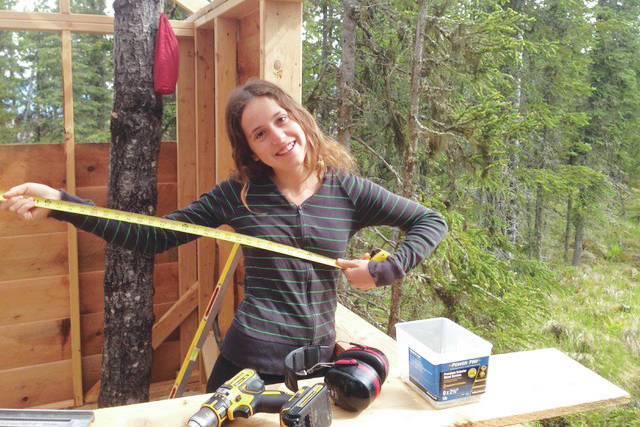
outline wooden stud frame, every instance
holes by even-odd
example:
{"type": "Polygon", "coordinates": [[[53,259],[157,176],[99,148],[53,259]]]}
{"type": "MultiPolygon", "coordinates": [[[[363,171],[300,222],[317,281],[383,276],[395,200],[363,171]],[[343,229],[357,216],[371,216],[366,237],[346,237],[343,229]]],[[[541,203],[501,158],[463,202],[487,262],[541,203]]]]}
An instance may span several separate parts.
{"type": "MultiPolygon", "coordinates": [[[[231,150],[224,126],[224,109],[230,93],[236,85],[252,77],[261,77],[277,83],[299,100],[301,87],[301,40],[302,0],[283,1],[255,0],[175,0],[184,9],[195,13],[184,21],[170,21],[179,41],[180,71],[177,87],[177,141],[175,145],[175,166],[177,170],[176,205],[185,206],[219,181],[227,178],[232,168],[231,150]]],[[[100,273],[79,258],[88,250],[98,253],[103,246],[95,245],[97,240],[68,225],[48,223],[43,229],[66,233],[66,248],[59,242],[47,247],[49,261],[66,258],[68,266],[48,272],[56,287],[64,287],[69,303],[69,330],[68,358],[55,363],[63,369],[42,365],[43,373],[57,368],[57,376],[47,375],[47,381],[64,384],[64,400],[38,402],[38,406],[60,407],[79,406],[96,401],[100,384],[87,383],[87,377],[96,378],[100,357],[92,333],[99,330],[99,298],[92,296],[88,303],[86,286],[99,289],[100,273]],[[89,339],[90,352],[84,355],[80,344],[89,339]],[[71,375],[71,386],[63,382],[71,375]]],[[[114,18],[106,16],[71,13],[71,0],[60,0],[60,13],[18,12],[0,10],[0,30],[58,32],[61,38],[64,126],[63,149],[65,186],[68,190],[104,203],[99,184],[84,181],[87,167],[86,147],[76,145],[74,132],[72,70],[72,33],[113,34],[114,18]],[[86,182],[78,189],[77,182],[86,182]]],[[[167,348],[176,353],[170,357],[161,351],[164,367],[174,359],[183,360],[218,276],[218,265],[223,265],[230,248],[224,243],[205,238],[178,248],[176,270],[169,264],[157,264],[160,274],[177,277],[177,297],[169,308],[166,303],[153,328],[152,347],[157,350],[178,327],[180,342],[171,341],[167,348]]],[[[229,287],[219,317],[220,332],[225,333],[232,321],[235,306],[241,298],[242,289],[229,287]]],[[[203,385],[218,351],[212,339],[203,348],[203,362],[195,375],[203,385]]],[[[25,161],[35,152],[30,148],[24,148],[25,161]]],[[[107,146],[91,148],[106,155],[107,146]]],[[[170,258],[163,254],[158,256],[165,263],[170,258]]],[[[25,327],[19,333],[23,336],[30,329],[25,327]]],[[[53,144],[47,151],[58,151],[53,144]]],[[[39,241],[54,241],[44,237],[39,241]]],[[[163,276],[155,280],[167,281],[163,276]]]]}

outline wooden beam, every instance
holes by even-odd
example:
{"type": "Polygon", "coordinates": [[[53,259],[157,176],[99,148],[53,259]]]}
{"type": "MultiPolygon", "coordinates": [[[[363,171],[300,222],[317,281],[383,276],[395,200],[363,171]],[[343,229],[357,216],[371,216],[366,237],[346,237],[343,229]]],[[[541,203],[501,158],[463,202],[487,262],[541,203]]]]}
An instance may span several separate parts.
{"type": "MultiPolygon", "coordinates": [[[[231,171],[234,167],[232,158],[230,142],[225,127],[225,113],[227,102],[231,93],[237,84],[237,57],[238,19],[217,17],[214,23],[215,39],[215,74],[216,82],[215,101],[216,143],[216,165],[215,170],[217,183],[229,177],[231,171]]],[[[232,323],[235,309],[234,298],[235,290],[232,286],[223,297],[223,302],[219,312],[218,319],[221,331],[224,335],[232,323]]],[[[232,243],[219,241],[218,264],[224,265],[231,253],[232,243]]]]}
{"type": "Polygon", "coordinates": [[[279,85],[295,99],[301,102],[302,83],[301,79],[302,73],[302,3],[282,1],[260,0],[260,22],[261,72],[260,77],[279,85]]]}
{"type": "Polygon", "coordinates": [[[171,0],[176,4],[186,11],[192,14],[202,8],[209,5],[209,2],[205,0],[171,0]]]}
{"type": "MultiPolygon", "coordinates": [[[[77,407],[83,404],[82,374],[82,360],[80,330],[79,285],[78,246],[77,229],[69,223],[67,230],[69,283],[71,342],[72,376],[74,400],[77,407]]],[[[72,59],[71,32],[64,30],[61,34],[62,58],[63,100],[64,130],[66,161],[66,189],[72,193],[76,193],[74,120],[72,78],[72,59]]]]}
{"type": "Polygon", "coordinates": [[[240,19],[250,14],[259,8],[259,0],[219,0],[211,3],[211,5],[202,9],[195,15],[186,20],[188,22],[193,21],[196,28],[204,27],[211,28],[215,19],[219,17],[226,18],[240,19]]]}
{"type": "MultiPolygon", "coordinates": [[[[177,203],[179,207],[186,206],[197,198],[196,121],[195,59],[196,59],[194,42],[193,38],[181,38],[178,40],[180,58],[176,100],[177,152],[177,203]]],[[[197,281],[197,242],[191,242],[178,248],[178,292],[180,296],[189,290],[191,285],[197,281]]],[[[180,360],[184,360],[198,325],[198,313],[193,313],[180,325],[180,360]]]]}
{"type": "MultiPolygon", "coordinates": [[[[206,29],[199,29],[195,31],[196,61],[196,135],[197,193],[201,194],[209,190],[215,184],[215,137],[214,102],[215,96],[214,35],[213,31],[206,29]]],[[[198,318],[202,318],[212,292],[214,288],[216,242],[211,239],[197,239],[197,258],[198,280],[200,284],[198,300],[199,311],[198,318]]],[[[206,382],[206,369],[200,369],[201,382],[206,382]]]]}
{"type": "MultiPolygon", "coordinates": [[[[19,31],[23,30],[40,31],[61,31],[68,30],[72,32],[102,34],[113,34],[114,30],[114,17],[101,15],[59,13],[20,12],[0,10],[0,30],[10,30],[19,31]]],[[[193,37],[193,23],[179,20],[169,20],[176,36],[181,37],[193,37]]]]}
{"type": "Polygon", "coordinates": [[[155,349],[177,328],[188,315],[190,315],[197,306],[198,286],[198,281],[189,288],[153,326],[152,331],[152,348],[155,349]]]}

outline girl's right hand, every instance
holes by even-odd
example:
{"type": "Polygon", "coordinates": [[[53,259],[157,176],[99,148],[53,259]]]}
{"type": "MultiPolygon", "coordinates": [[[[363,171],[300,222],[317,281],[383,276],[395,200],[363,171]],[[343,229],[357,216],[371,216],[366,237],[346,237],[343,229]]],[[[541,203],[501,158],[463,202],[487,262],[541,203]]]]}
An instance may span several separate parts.
{"type": "Polygon", "coordinates": [[[4,199],[0,204],[0,210],[6,210],[14,213],[26,220],[30,220],[44,218],[48,215],[50,209],[35,207],[34,200],[28,196],[35,196],[50,199],[61,200],[61,192],[46,185],[35,183],[25,183],[14,187],[1,195],[4,199]]]}

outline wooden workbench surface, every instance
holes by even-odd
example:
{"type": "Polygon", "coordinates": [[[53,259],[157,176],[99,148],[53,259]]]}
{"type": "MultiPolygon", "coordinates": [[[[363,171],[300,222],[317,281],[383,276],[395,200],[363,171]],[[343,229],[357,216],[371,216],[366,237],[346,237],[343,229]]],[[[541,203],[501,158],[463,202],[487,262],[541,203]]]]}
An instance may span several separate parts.
{"type": "MultiPolygon", "coordinates": [[[[630,396],[627,392],[553,348],[494,355],[490,357],[486,391],[479,401],[444,409],[435,409],[419,394],[407,385],[399,378],[396,366],[395,341],[379,331],[375,330],[354,314],[340,306],[338,313],[339,325],[348,325],[348,329],[339,329],[339,337],[343,340],[376,346],[384,351],[390,359],[391,368],[389,377],[383,386],[381,394],[364,412],[353,414],[333,406],[333,426],[385,426],[401,424],[405,426],[446,426],[471,422],[475,425],[510,425],[538,419],[570,414],[611,406],[628,404],[630,396]]],[[[90,427],[141,426],[168,427],[184,426],[188,420],[211,395],[207,394],[119,407],[95,410],[95,419],[90,427]]],[[[247,420],[238,420],[231,423],[234,427],[257,426],[279,426],[279,420],[277,414],[259,414],[247,420]]],[[[303,385],[314,384],[322,379],[304,380],[303,385]]]]}

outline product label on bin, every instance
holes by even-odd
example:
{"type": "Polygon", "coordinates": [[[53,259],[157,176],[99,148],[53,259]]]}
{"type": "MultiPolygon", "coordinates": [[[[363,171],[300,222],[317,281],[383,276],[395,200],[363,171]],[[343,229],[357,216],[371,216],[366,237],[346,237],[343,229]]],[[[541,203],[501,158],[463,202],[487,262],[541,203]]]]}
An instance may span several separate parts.
{"type": "Polygon", "coordinates": [[[409,377],[411,382],[436,401],[447,401],[479,394],[485,391],[489,357],[488,356],[437,365],[431,363],[409,347],[409,377]]]}

